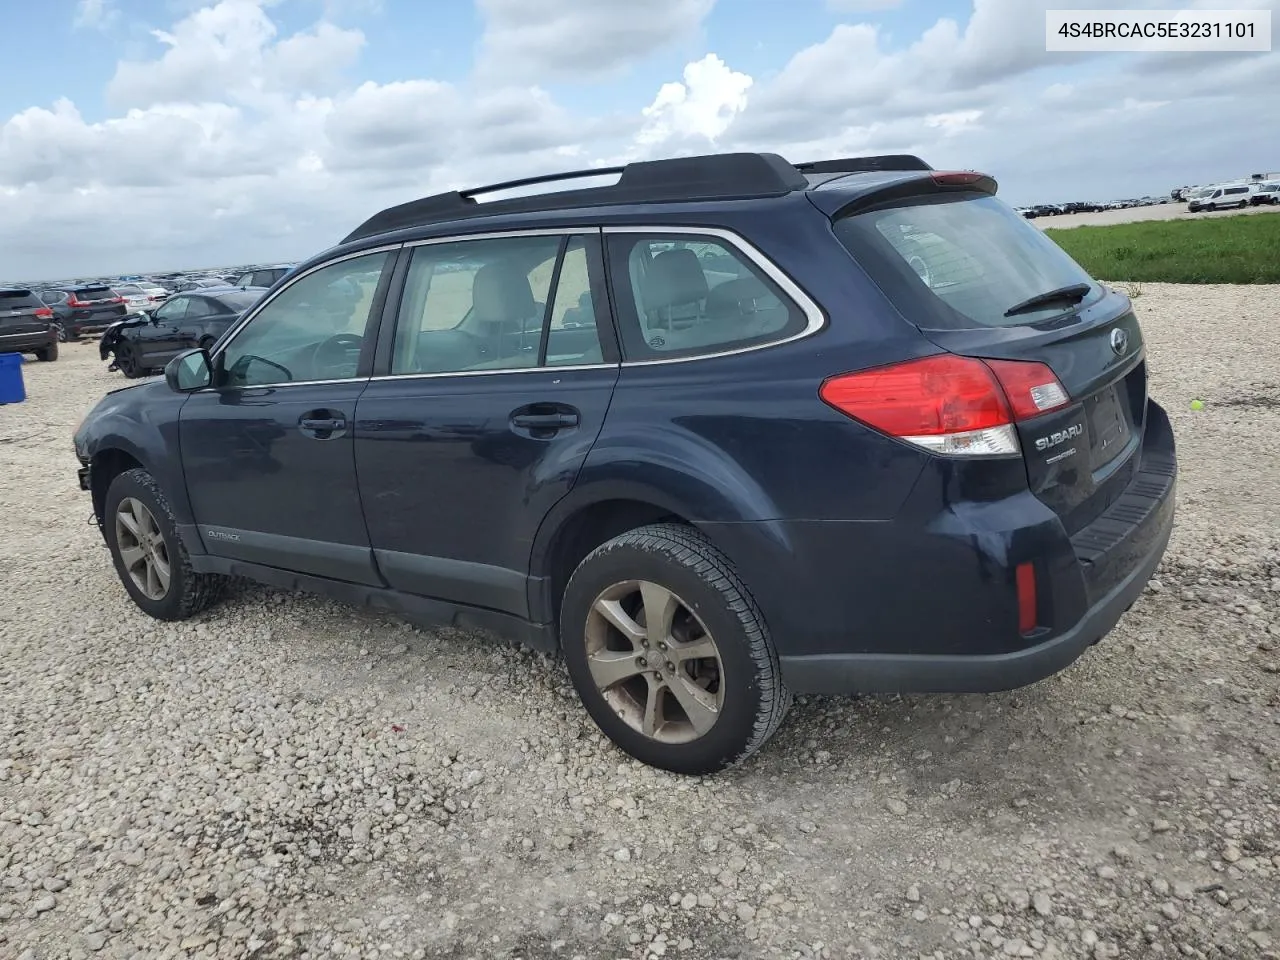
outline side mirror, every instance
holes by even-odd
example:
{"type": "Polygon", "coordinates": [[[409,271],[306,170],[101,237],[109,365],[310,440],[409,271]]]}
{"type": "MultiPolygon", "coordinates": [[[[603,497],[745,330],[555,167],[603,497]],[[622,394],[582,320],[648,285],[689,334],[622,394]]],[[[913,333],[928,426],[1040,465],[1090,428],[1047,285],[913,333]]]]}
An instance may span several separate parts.
{"type": "Polygon", "coordinates": [[[170,389],[179,393],[189,393],[209,387],[212,382],[212,369],[209,355],[205,350],[197,348],[185,351],[169,361],[164,370],[165,380],[170,389]]]}

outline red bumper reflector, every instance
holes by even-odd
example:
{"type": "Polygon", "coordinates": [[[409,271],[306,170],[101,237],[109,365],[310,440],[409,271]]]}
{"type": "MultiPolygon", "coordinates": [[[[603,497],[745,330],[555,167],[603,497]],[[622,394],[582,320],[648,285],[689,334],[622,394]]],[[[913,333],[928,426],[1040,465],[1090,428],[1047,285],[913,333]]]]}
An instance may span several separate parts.
{"type": "Polygon", "coordinates": [[[1019,632],[1026,635],[1031,632],[1037,627],[1038,621],[1035,569],[1032,563],[1021,563],[1016,568],[1016,582],[1019,616],[1019,632]]]}

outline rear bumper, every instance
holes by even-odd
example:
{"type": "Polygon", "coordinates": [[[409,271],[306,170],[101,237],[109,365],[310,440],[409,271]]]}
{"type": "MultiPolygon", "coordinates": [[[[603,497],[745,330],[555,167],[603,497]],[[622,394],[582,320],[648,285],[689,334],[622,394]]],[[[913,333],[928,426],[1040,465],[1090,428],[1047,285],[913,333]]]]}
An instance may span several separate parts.
{"type": "Polygon", "coordinates": [[[57,342],[56,332],[46,330],[38,332],[6,333],[0,332],[0,353],[9,353],[28,352],[36,350],[43,350],[57,342]]]}
{"type": "Polygon", "coordinates": [[[1139,595],[1164,554],[1174,522],[1176,452],[1167,414],[1154,401],[1149,406],[1133,479],[1100,516],[1070,537],[1057,515],[1026,490],[987,500],[950,499],[965,492],[926,473],[896,519],[883,523],[820,521],[699,525],[730,557],[762,611],[776,645],[785,682],[794,692],[818,694],[992,692],[1024,686],[1061,670],[1110,631],[1139,595]],[[1037,571],[1037,630],[1023,637],[1019,629],[1015,567],[1031,562],[1037,571]]]}
{"type": "Polygon", "coordinates": [[[779,658],[785,684],[794,692],[812,694],[905,693],[989,693],[1019,688],[1043,680],[1067,667],[1109,633],[1141,594],[1163,557],[1172,529],[1172,491],[1170,487],[1167,520],[1138,566],[1091,608],[1075,627],[1052,639],[1021,651],[984,655],[925,655],[841,654],[779,658]]]}

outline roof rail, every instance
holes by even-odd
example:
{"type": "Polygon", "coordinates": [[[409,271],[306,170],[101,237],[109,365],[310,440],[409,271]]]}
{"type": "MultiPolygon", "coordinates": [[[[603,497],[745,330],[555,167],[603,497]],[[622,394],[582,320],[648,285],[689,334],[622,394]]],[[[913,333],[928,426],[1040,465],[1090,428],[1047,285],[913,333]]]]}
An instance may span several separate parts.
{"type": "Polygon", "coordinates": [[[468,218],[480,214],[505,214],[621,204],[766,198],[806,189],[810,185],[804,174],[831,172],[849,173],[884,170],[932,170],[918,157],[903,155],[833,160],[793,165],[777,154],[740,152],[648,161],[532,177],[434,195],[388,208],[368,219],[342,240],[342,244],[408,227],[468,218]],[[620,175],[616,184],[478,202],[477,196],[528,186],[614,175],[620,175]]]}
{"type": "Polygon", "coordinates": [[[803,173],[848,173],[886,171],[928,171],[934,169],[921,159],[912,155],[901,154],[864,157],[854,157],[799,163],[793,165],[803,173]]]}
{"type": "Polygon", "coordinates": [[[782,157],[767,153],[728,153],[715,155],[635,162],[622,167],[605,167],[515,180],[461,191],[451,191],[391,207],[376,214],[343,239],[342,243],[407,227],[464,218],[478,214],[528,212],[617,204],[715,199],[725,200],[780,196],[809,186],[802,174],[782,157]],[[617,184],[496,200],[479,205],[475,197],[516,187],[619,174],[617,184]]]}

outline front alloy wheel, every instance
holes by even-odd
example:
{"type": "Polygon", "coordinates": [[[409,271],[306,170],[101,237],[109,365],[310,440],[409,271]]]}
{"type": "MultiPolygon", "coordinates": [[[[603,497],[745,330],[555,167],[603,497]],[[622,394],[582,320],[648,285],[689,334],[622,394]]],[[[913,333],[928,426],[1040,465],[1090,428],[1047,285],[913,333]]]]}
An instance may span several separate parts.
{"type": "Polygon", "coordinates": [[[165,541],[155,517],[140,500],[127,496],[118,504],[115,516],[116,540],[122,565],[138,590],[149,600],[162,601],[168,593],[171,579],[171,566],[165,541]]]}
{"type": "Polygon", "coordinates": [[[626,724],[643,735],[665,743],[686,743],[708,732],[715,725],[723,704],[722,667],[719,652],[711,633],[676,593],[654,582],[632,580],[612,585],[598,595],[591,608],[584,631],[588,668],[600,694],[626,724]]]}

